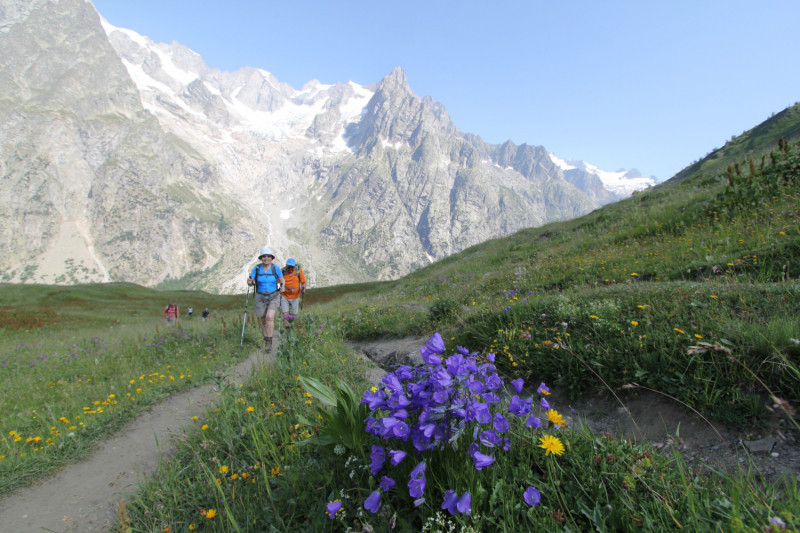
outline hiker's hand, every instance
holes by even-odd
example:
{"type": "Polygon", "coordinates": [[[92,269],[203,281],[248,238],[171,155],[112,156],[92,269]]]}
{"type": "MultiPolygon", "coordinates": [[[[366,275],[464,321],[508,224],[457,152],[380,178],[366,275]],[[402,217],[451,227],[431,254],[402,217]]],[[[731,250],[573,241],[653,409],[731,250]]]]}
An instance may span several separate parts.
{"type": "Polygon", "coordinates": [[[254,279],[251,277],[249,277],[247,281],[248,286],[253,286],[255,283],[254,279]]]}

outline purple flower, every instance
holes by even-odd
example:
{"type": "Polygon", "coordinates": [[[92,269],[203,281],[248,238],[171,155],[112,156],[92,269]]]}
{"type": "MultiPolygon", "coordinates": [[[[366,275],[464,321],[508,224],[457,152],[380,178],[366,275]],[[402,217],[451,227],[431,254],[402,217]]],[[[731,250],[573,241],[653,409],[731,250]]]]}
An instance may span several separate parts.
{"type": "Polygon", "coordinates": [[[333,520],[338,512],[342,509],[342,502],[338,501],[334,501],[327,504],[325,513],[329,516],[329,519],[333,520]]]}
{"type": "Polygon", "coordinates": [[[502,379],[495,374],[491,374],[493,375],[488,376],[485,383],[488,390],[492,390],[500,388],[502,385],[502,379]]]}
{"type": "Polygon", "coordinates": [[[504,451],[509,451],[510,447],[512,443],[511,439],[507,438],[504,439],[503,447],[504,451]]]}
{"type": "Polygon", "coordinates": [[[468,454],[470,457],[474,457],[475,453],[479,452],[480,448],[480,447],[477,443],[473,442],[474,443],[471,443],[468,449],[468,454]]]}
{"type": "Polygon", "coordinates": [[[425,462],[420,462],[412,471],[409,475],[410,479],[415,479],[421,475],[425,476],[424,475],[427,467],[425,462]]]}
{"type": "Polygon", "coordinates": [[[524,385],[524,381],[522,378],[518,378],[518,379],[511,381],[511,385],[513,386],[517,393],[521,393],[524,385]]]}
{"type": "Polygon", "coordinates": [[[495,393],[492,392],[488,393],[484,393],[483,398],[486,402],[491,403],[498,403],[500,400],[499,396],[495,393]]]}
{"type": "Polygon", "coordinates": [[[504,433],[510,429],[510,425],[508,421],[499,413],[495,413],[493,421],[493,425],[494,429],[500,433],[504,433]]]}
{"type": "Polygon", "coordinates": [[[444,500],[442,504],[441,509],[449,511],[451,515],[457,514],[458,510],[457,511],[458,495],[452,490],[447,490],[444,495],[444,500]]]}
{"type": "Polygon", "coordinates": [[[467,491],[459,500],[457,506],[457,510],[462,513],[464,513],[468,515],[471,514],[471,495],[467,491]]]}
{"type": "Polygon", "coordinates": [[[385,449],[379,446],[373,445],[372,450],[370,457],[372,464],[370,465],[370,469],[373,476],[377,474],[381,470],[386,457],[385,456],[385,449]]]}
{"type": "Polygon", "coordinates": [[[533,507],[537,506],[540,502],[541,496],[539,492],[536,488],[532,487],[528,487],[523,494],[524,502],[533,507]]]}
{"type": "Polygon", "coordinates": [[[412,503],[414,503],[414,507],[418,507],[424,503],[425,503],[425,498],[418,498],[412,503]]]}
{"type": "Polygon", "coordinates": [[[538,428],[542,427],[542,424],[539,418],[538,418],[534,415],[532,413],[526,423],[526,427],[531,428],[538,428]]]}
{"type": "Polygon", "coordinates": [[[526,401],[520,400],[519,395],[513,396],[508,408],[509,412],[517,416],[517,417],[521,417],[530,412],[531,410],[532,398],[526,401]]]}
{"type": "Polygon", "coordinates": [[[501,442],[502,440],[496,432],[495,430],[489,430],[481,433],[479,437],[480,443],[488,447],[493,447],[501,442]]]}
{"type": "Polygon", "coordinates": [[[382,391],[379,390],[374,393],[367,391],[363,395],[361,403],[368,405],[369,409],[373,411],[378,409],[383,406],[386,398],[382,391]]]}
{"type": "Polygon", "coordinates": [[[420,348],[420,352],[423,360],[426,364],[434,366],[441,364],[441,358],[437,356],[433,353],[425,346],[420,348]]]}
{"type": "Polygon", "coordinates": [[[413,375],[412,374],[412,367],[406,365],[402,365],[395,370],[395,374],[399,379],[404,381],[412,379],[413,375]]]}
{"type": "Polygon", "coordinates": [[[406,457],[406,453],[402,451],[391,450],[389,454],[391,461],[392,466],[396,466],[406,457]]]}
{"type": "Polygon", "coordinates": [[[426,346],[430,352],[437,354],[443,353],[445,349],[445,345],[441,335],[437,332],[432,335],[430,339],[426,342],[426,346]]]}
{"type": "Polygon", "coordinates": [[[478,451],[473,454],[473,458],[475,469],[479,471],[487,467],[492,465],[494,461],[492,457],[483,454],[478,451]]]}
{"type": "Polygon", "coordinates": [[[538,388],[537,391],[537,393],[542,394],[549,393],[550,391],[548,387],[546,386],[544,382],[542,382],[538,388]]]}
{"type": "Polygon", "coordinates": [[[380,488],[385,492],[391,489],[396,483],[394,479],[384,476],[383,476],[380,484],[380,488]]]}
{"type": "Polygon", "coordinates": [[[426,481],[424,473],[421,478],[417,479],[413,479],[408,483],[409,491],[409,495],[414,498],[418,498],[422,497],[425,489],[426,481]]]}
{"type": "Polygon", "coordinates": [[[376,490],[368,497],[364,504],[364,509],[368,510],[374,514],[378,512],[380,505],[380,492],[376,490]]]}
{"type": "Polygon", "coordinates": [[[551,409],[551,407],[550,405],[545,398],[542,398],[541,401],[541,408],[546,411],[551,409]]]}
{"type": "Polygon", "coordinates": [[[450,389],[447,388],[443,388],[434,393],[434,399],[437,403],[442,404],[446,402],[449,398],[450,389]]]}
{"type": "Polygon", "coordinates": [[[468,385],[469,389],[472,394],[480,394],[485,391],[484,390],[484,384],[480,381],[475,380],[471,380],[468,385]]]}
{"type": "Polygon", "coordinates": [[[486,424],[491,422],[491,414],[489,411],[488,407],[485,403],[475,402],[472,405],[473,415],[474,413],[474,419],[481,424],[486,424]]]}
{"type": "Polygon", "coordinates": [[[496,358],[495,354],[494,353],[491,353],[487,354],[487,359],[489,362],[494,363],[496,358]]]}

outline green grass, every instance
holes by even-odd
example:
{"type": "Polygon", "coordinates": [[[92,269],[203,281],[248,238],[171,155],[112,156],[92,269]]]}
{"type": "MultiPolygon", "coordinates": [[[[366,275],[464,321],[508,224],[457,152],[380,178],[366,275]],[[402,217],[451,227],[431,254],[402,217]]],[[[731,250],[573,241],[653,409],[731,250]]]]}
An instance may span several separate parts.
{"type": "Polygon", "coordinates": [[[90,451],[99,439],[106,438],[139,413],[171,394],[196,386],[214,377],[216,371],[244,357],[250,348],[239,349],[238,311],[229,311],[243,304],[240,297],[217,297],[194,291],[163,293],[130,284],[112,284],[66,287],[21,285],[0,287],[0,301],[5,312],[0,318],[0,378],[4,384],[0,403],[0,494],[25,485],[66,464],[80,460],[90,451]],[[205,306],[215,310],[216,319],[203,323],[199,317],[185,318],[173,329],[160,322],[163,303],[174,300],[183,306],[193,304],[198,312],[205,306]]]}
{"type": "Polygon", "coordinates": [[[723,170],[724,166],[735,161],[745,160],[752,156],[758,159],[774,148],[780,138],[793,139],[800,137],[800,104],[796,103],[771,117],[759,125],[726,143],[722,148],[714,151],[702,159],[685,168],[675,176],[674,180],[679,181],[702,172],[718,172],[723,170]]]}

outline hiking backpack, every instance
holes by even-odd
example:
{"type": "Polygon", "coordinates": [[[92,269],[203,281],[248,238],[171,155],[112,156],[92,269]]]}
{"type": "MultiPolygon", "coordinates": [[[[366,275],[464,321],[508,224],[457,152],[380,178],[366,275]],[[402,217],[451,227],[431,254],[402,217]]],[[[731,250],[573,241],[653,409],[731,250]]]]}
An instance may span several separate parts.
{"type": "Polygon", "coordinates": [[[277,275],[277,269],[274,263],[273,263],[268,271],[262,274],[263,268],[263,264],[256,265],[256,274],[255,278],[256,286],[256,292],[257,290],[258,277],[262,275],[265,276],[272,276],[276,279],[276,283],[279,278],[277,275]]]}

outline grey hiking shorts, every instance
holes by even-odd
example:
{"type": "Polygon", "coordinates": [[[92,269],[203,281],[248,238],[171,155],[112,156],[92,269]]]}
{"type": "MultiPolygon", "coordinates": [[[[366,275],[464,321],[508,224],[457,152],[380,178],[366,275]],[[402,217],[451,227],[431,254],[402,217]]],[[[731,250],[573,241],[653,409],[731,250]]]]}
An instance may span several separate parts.
{"type": "Polygon", "coordinates": [[[276,291],[268,293],[261,293],[257,292],[255,296],[255,308],[256,316],[260,318],[266,316],[267,311],[270,310],[274,311],[277,310],[280,304],[280,292],[276,290],[276,291]]]}
{"type": "Polygon", "coordinates": [[[299,312],[299,307],[300,297],[292,299],[281,298],[281,305],[280,303],[281,311],[285,314],[290,314],[297,315],[299,312]]]}

